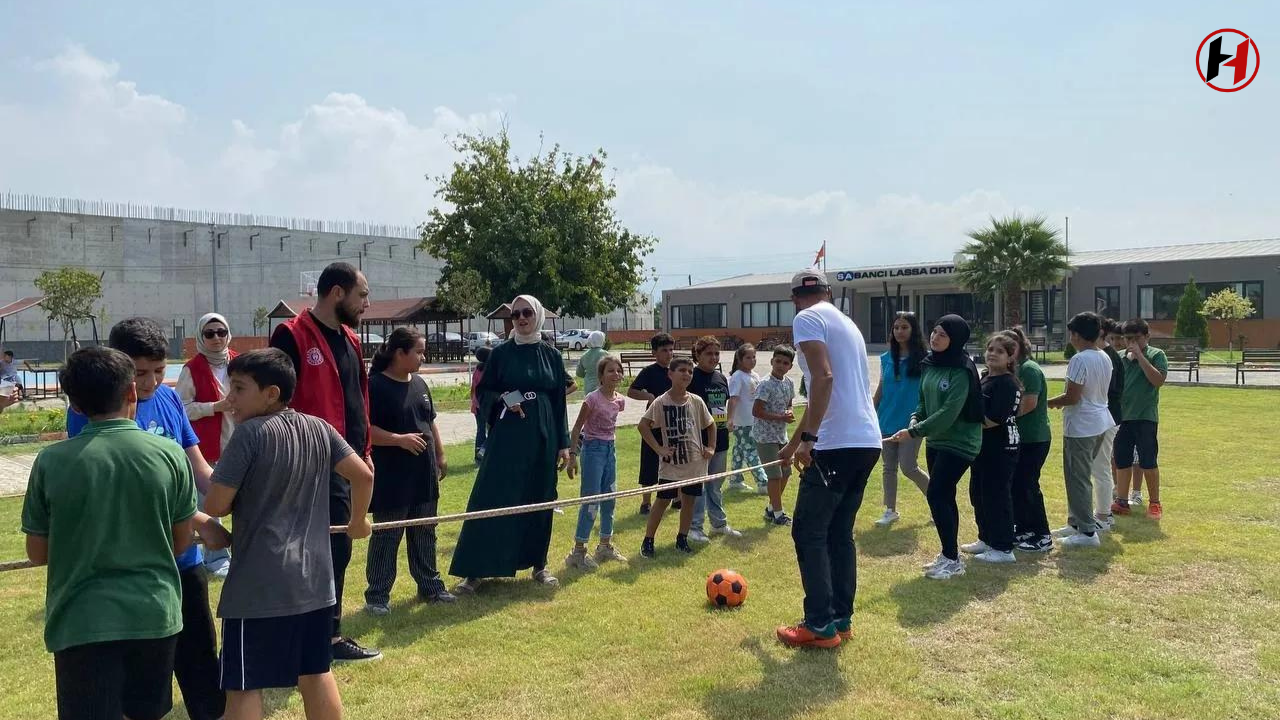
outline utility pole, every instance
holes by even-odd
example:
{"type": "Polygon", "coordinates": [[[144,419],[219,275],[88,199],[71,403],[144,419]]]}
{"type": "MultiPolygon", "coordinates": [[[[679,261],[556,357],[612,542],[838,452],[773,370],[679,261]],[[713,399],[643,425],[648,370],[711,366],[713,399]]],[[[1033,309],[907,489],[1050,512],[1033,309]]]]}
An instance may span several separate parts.
{"type": "Polygon", "coordinates": [[[211,256],[212,284],[213,312],[218,312],[218,282],[216,258],[216,228],[214,224],[210,223],[211,256]]]}

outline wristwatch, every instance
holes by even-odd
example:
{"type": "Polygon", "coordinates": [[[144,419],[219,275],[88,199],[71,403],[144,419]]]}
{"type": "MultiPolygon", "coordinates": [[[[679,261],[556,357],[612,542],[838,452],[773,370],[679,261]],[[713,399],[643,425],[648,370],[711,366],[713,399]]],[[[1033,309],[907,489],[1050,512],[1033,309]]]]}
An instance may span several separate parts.
{"type": "Polygon", "coordinates": [[[818,436],[807,432],[801,432],[800,437],[802,442],[816,443],[818,440],[818,436]]]}

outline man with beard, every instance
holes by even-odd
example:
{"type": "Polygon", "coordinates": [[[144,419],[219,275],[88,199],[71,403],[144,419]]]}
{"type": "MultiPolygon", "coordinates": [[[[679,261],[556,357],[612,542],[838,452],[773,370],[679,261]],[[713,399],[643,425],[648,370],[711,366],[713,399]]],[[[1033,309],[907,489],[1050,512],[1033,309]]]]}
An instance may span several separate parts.
{"type": "MultiPolygon", "coordinates": [[[[348,263],[338,262],[327,266],[318,280],[314,307],[279,326],[271,337],[270,345],[283,351],[292,359],[297,375],[297,386],[290,405],[294,410],[327,420],[372,468],[368,408],[368,375],[363,360],[360,340],[353,330],[369,305],[369,285],[364,275],[348,263]]],[[[336,599],[332,635],[334,661],[360,661],[378,659],[382,654],[377,650],[363,647],[341,633],[342,600],[345,574],[352,552],[351,539],[345,534],[330,535],[336,599]]],[[[350,485],[336,473],[330,477],[330,525],[345,525],[351,519],[350,485]]]]}

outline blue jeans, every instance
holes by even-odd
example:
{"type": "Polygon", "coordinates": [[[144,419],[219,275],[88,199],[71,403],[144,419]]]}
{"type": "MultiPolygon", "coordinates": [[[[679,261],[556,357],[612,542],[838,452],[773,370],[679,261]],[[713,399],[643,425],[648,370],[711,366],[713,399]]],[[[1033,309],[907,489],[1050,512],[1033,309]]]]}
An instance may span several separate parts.
{"type": "MultiPolygon", "coordinates": [[[[587,496],[616,491],[616,453],[615,442],[595,439],[586,439],[581,443],[580,496],[587,496]]],[[[612,537],[616,500],[609,500],[601,503],[584,504],[580,508],[575,538],[578,543],[585,544],[589,539],[597,511],[601,515],[599,536],[603,539],[612,537]]]]}
{"type": "MultiPolygon", "coordinates": [[[[691,531],[704,532],[704,517],[709,516],[712,528],[722,528],[729,524],[723,504],[723,490],[724,478],[703,483],[703,494],[696,499],[691,525],[691,531]]],[[[726,470],[728,452],[720,449],[710,460],[708,466],[708,475],[722,474],[726,470]]]]}
{"type": "Polygon", "coordinates": [[[487,430],[484,416],[479,411],[474,415],[476,422],[476,436],[474,450],[477,457],[483,451],[487,440],[487,430]]]}

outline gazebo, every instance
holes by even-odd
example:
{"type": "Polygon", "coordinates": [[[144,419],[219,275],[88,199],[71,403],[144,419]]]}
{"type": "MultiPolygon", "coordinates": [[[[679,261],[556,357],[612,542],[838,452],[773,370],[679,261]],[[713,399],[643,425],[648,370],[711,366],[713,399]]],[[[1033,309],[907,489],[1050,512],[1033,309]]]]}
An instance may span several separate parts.
{"type": "Polygon", "coordinates": [[[463,338],[465,315],[456,311],[444,308],[436,296],[371,301],[362,318],[361,333],[366,339],[371,328],[379,328],[384,339],[396,326],[421,326],[427,337],[426,362],[462,362],[466,360],[467,346],[463,338]],[[451,323],[458,323],[458,336],[455,340],[449,337],[448,329],[451,323]]]}
{"type": "MultiPolygon", "coordinates": [[[[513,322],[511,318],[511,303],[503,303],[497,308],[485,316],[489,321],[489,332],[493,332],[493,322],[500,319],[503,323],[503,338],[508,337],[513,327],[513,322]]],[[[544,308],[545,319],[552,321],[552,333],[554,334],[556,330],[556,322],[560,317],[556,312],[548,308],[544,308]]]]}

